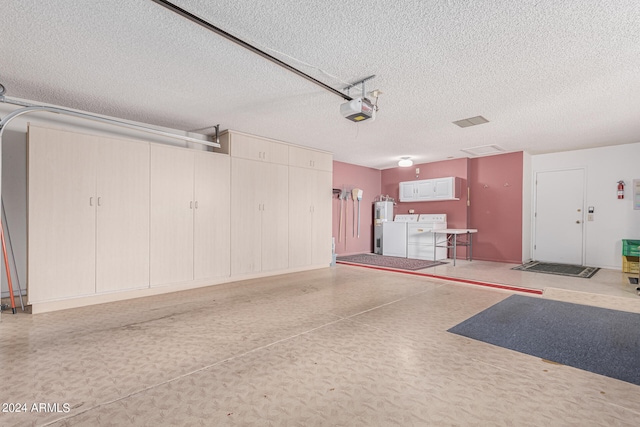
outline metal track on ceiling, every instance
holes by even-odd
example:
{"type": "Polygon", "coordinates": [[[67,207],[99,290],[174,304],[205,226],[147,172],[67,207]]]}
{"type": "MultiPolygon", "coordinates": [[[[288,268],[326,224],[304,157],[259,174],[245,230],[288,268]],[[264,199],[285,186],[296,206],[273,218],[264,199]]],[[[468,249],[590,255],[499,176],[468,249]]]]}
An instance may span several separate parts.
{"type": "Polygon", "coordinates": [[[337,90],[318,80],[298,69],[282,61],[275,57],[227,32],[205,20],[178,6],[168,1],[162,0],[150,0],[185,18],[245,48],[280,66],[285,69],[305,79],[350,102],[353,98],[337,90]]]}

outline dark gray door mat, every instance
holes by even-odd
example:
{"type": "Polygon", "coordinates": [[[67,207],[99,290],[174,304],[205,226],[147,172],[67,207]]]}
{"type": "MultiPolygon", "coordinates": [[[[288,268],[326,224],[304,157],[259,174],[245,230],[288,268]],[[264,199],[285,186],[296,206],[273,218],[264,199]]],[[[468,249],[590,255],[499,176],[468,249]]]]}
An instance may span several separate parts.
{"type": "Polygon", "coordinates": [[[414,259],[398,257],[393,257],[367,253],[347,256],[341,256],[337,257],[337,262],[360,264],[371,265],[383,267],[414,271],[417,270],[433,267],[439,265],[446,264],[446,262],[435,261],[414,259]]]}
{"type": "Polygon", "coordinates": [[[534,261],[532,261],[525,264],[512,268],[514,270],[528,271],[533,272],[559,275],[583,278],[590,278],[600,269],[595,267],[589,267],[574,265],[553,263],[549,263],[534,261]]]}

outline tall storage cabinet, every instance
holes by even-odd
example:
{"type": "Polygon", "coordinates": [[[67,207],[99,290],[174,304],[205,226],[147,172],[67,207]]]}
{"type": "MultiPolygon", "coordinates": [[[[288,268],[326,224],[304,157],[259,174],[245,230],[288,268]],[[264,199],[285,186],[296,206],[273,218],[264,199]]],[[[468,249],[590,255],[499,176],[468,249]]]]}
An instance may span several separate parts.
{"type": "Polygon", "coordinates": [[[187,289],[252,276],[265,276],[329,265],[331,260],[331,222],[332,156],[328,153],[232,131],[222,132],[220,153],[30,125],[28,129],[28,302],[33,304],[33,313],[187,289]]]}
{"type": "Polygon", "coordinates": [[[264,145],[260,146],[261,139],[240,135],[244,138],[235,144],[233,138],[237,135],[232,135],[231,153],[232,157],[231,176],[231,210],[234,214],[231,219],[231,276],[275,270],[282,270],[288,268],[288,181],[289,169],[286,163],[289,154],[276,144],[275,152],[270,149],[275,143],[266,140],[264,145]],[[251,147],[257,147],[256,153],[265,153],[251,160],[239,156],[245,156],[248,151],[242,144],[249,140],[251,147]]]}
{"type": "Polygon", "coordinates": [[[230,157],[208,152],[195,152],[194,190],[195,194],[194,239],[194,279],[226,277],[230,276],[230,157]]]}
{"type": "Polygon", "coordinates": [[[153,145],[151,149],[151,286],[156,286],[190,281],[196,279],[229,276],[228,256],[229,246],[228,227],[223,226],[229,221],[229,157],[218,154],[185,149],[176,147],[153,145]]]}
{"type": "Polygon", "coordinates": [[[290,150],[289,209],[289,264],[292,268],[324,264],[328,265],[331,261],[331,218],[332,159],[330,154],[291,146],[290,150]]]}
{"type": "Polygon", "coordinates": [[[149,254],[148,249],[148,191],[149,169],[148,144],[101,137],[35,126],[30,126],[28,132],[28,177],[29,183],[28,206],[28,295],[30,303],[90,295],[102,292],[148,287],[149,254]],[[135,181],[135,185],[128,185],[129,180],[135,181]]]}
{"type": "Polygon", "coordinates": [[[149,144],[135,141],[111,139],[98,145],[97,190],[97,205],[96,260],[96,292],[99,293],[149,287],[149,144]]]}

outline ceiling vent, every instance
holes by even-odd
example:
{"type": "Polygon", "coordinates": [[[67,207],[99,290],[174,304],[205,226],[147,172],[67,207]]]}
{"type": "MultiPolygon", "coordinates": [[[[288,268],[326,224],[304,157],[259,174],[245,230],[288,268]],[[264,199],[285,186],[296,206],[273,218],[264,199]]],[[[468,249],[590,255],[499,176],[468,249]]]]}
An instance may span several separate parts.
{"type": "Polygon", "coordinates": [[[484,156],[504,153],[506,150],[496,145],[484,145],[486,146],[481,146],[464,149],[460,150],[474,156],[484,156]]]}
{"type": "Polygon", "coordinates": [[[489,121],[485,118],[481,116],[477,116],[469,118],[456,121],[452,123],[462,128],[488,123],[489,121]]]}

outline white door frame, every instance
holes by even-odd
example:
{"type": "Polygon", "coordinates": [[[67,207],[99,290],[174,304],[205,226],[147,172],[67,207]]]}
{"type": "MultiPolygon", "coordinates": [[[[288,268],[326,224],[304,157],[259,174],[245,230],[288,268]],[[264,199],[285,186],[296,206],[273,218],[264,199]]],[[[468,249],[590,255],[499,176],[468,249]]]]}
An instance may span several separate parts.
{"type": "Polygon", "coordinates": [[[586,257],[586,232],[585,211],[587,202],[586,199],[587,175],[587,166],[581,167],[559,168],[551,169],[537,170],[533,172],[533,179],[532,183],[533,189],[533,208],[531,212],[532,230],[531,248],[532,260],[536,260],[536,248],[537,224],[536,217],[538,200],[537,199],[537,179],[539,173],[558,172],[577,170],[583,171],[582,218],[582,228],[581,261],[581,265],[585,265],[586,257]]]}

